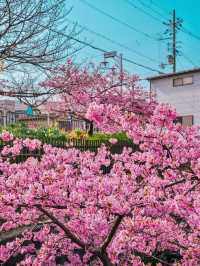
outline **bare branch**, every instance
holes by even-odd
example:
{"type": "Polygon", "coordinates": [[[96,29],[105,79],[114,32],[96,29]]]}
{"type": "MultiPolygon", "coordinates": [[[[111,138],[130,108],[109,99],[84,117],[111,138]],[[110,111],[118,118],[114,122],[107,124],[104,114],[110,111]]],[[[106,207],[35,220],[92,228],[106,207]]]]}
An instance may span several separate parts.
{"type": "Polygon", "coordinates": [[[65,0],[17,0],[1,0],[0,5],[0,57],[4,64],[4,70],[10,69],[10,66],[14,64],[15,66],[23,64],[33,65],[37,67],[49,69],[52,64],[56,64],[60,62],[70,54],[76,52],[76,46],[73,39],[78,33],[76,33],[76,28],[63,20],[71,11],[71,7],[66,11],[65,4],[65,0]],[[66,35],[62,33],[66,31],[66,35]]]}

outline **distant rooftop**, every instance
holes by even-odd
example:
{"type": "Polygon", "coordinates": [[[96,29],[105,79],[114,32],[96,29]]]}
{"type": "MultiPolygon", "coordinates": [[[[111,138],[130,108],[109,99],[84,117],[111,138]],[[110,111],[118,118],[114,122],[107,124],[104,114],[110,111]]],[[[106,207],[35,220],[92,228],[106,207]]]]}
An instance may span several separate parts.
{"type": "Polygon", "coordinates": [[[147,77],[147,80],[152,81],[150,80],[155,80],[164,78],[177,76],[187,74],[191,74],[195,73],[200,72],[200,68],[193,68],[193,69],[181,71],[174,73],[168,73],[155,76],[149,77],[147,77]]]}

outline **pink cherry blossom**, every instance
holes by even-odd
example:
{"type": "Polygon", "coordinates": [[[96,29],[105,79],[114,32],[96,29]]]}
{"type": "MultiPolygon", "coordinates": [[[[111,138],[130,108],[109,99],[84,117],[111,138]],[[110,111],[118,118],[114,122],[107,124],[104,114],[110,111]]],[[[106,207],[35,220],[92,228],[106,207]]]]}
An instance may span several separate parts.
{"type": "MultiPolygon", "coordinates": [[[[168,105],[152,103],[145,98],[139,90],[134,106],[132,100],[126,104],[119,101],[100,101],[100,97],[95,101],[89,101],[88,106],[78,110],[84,113],[87,119],[94,122],[100,129],[111,132],[125,132],[133,143],[133,148],[124,148],[121,154],[111,154],[110,146],[102,145],[96,153],[88,151],[82,151],[68,147],[62,149],[42,144],[36,140],[25,140],[15,139],[4,148],[0,157],[0,217],[2,218],[1,231],[4,235],[15,234],[12,239],[8,239],[0,247],[0,263],[9,263],[9,258],[21,254],[25,255],[19,265],[59,265],[61,257],[64,261],[64,265],[102,265],[106,266],[121,265],[133,265],[138,266],[151,265],[152,261],[158,265],[173,265],[200,266],[200,134],[199,127],[190,127],[186,128],[174,123],[176,112],[168,105]],[[32,156],[26,160],[17,164],[6,157],[15,156],[24,149],[41,149],[43,155],[39,159],[32,156]]],[[[59,68],[60,75],[53,78],[50,82],[52,86],[62,88],[64,80],[66,91],[68,79],[67,70],[73,69],[74,80],[91,82],[91,89],[95,82],[86,70],[81,71],[69,61],[70,67],[65,65],[59,68]]],[[[77,90],[79,99],[87,100],[87,95],[80,90],[81,86],[77,90]]],[[[105,80],[101,77],[103,84],[105,80]]],[[[96,79],[100,78],[98,74],[96,79]]]]}
{"type": "Polygon", "coordinates": [[[3,141],[8,142],[13,140],[13,135],[7,131],[3,131],[0,135],[0,137],[3,141]]]}
{"type": "MultiPolygon", "coordinates": [[[[41,86],[58,91],[59,107],[52,104],[50,109],[55,112],[61,113],[69,113],[90,123],[90,129],[91,127],[90,111],[95,117],[94,121],[99,124],[102,124],[102,114],[107,110],[104,110],[105,106],[110,105],[110,115],[112,116],[114,111],[113,106],[115,106],[117,110],[114,112],[118,115],[118,111],[127,111],[128,113],[133,112],[143,114],[144,117],[148,117],[151,114],[155,107],[155,100],[152,94],[151,96],[151,100],[146,100],[149,99],[149,93],[142,89],[138,82],[138,77],[129,73],[124,71],[122,75],[123,79],[123,85],[121,88],[120,76],[118,72],[111,70],[103,73],[99,65],[89,64],[82,66],[75,65],[72,60],[65,62],[67,63],[54,69],[50,78],[41,83],[41,86]]],[[[108,122],[111,123],[111,118],[107,116],[108,122]]],[[[118,116],[114,117],[117,120],[118,116]]]]}

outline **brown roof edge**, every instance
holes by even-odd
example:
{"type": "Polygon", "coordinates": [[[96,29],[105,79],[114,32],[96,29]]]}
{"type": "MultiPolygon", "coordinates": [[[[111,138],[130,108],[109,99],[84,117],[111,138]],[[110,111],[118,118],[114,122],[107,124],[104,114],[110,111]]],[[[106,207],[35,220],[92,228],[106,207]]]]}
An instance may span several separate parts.
{"type": "Polygon", "coordinates": [[[190,74],[198,72],[200,72],[200,68],[195,68],[193,69],[181,71],[174,73],[170,73],[162,74],[157,76],[147,77],[146,79],[150,81],[153,80],[155,80],[169,77],[173,77],[186,74],[190,74]]]}

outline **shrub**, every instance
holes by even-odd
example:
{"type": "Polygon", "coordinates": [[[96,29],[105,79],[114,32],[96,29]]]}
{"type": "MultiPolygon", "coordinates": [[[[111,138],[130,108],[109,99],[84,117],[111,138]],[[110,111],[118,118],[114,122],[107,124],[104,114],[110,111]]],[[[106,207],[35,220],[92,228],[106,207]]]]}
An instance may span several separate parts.
{"type": "Polygon", "coordinates": [[[6,130],[10,132],[15,136],[21,138],[25,138],[27,137],[32,138],[36,138],[44,141],[48,139],[50,140],[57,141],[65,141],[69,139],[80,139],[95,140],[99,140],[103,142],[107,141],[112,138],[116,139],[120,141],[127,141],[128,139],[125,132],[119,132],[112,134],[100,132],[95,133],[91,136],[89,136],[86,132],[79,129],[76,129],[70,132],[64,132],[55,127],[47,128],[37,128],[35,129],[29,128],[23,123],[18,123],[16,124],[10,125],[5,128],[0,128],[0,133],[1,131],[6,130]]]}

